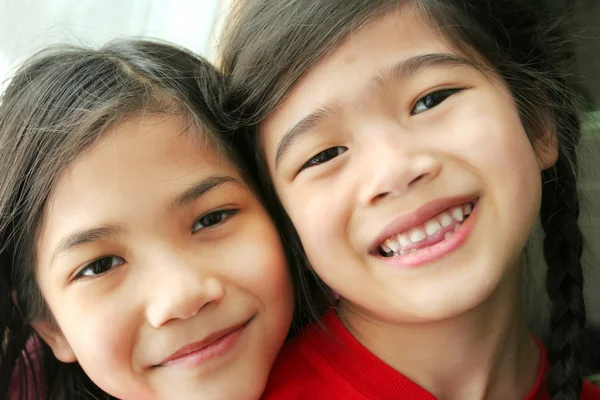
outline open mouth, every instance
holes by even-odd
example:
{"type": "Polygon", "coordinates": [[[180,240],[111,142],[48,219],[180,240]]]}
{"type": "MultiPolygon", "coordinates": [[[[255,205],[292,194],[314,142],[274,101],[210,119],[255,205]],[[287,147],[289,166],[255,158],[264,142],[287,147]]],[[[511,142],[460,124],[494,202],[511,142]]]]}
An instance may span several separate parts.
{"type": "Polygon", "coordinates": [[[449,239],[464,223],[472,213],[477,203],[478,199],[451,207],[431,218],[424,223],[394,235],[379,244],[378,249],[379,255],[386,258],[390,258],[410,254],[435,245],[449,239]]]}

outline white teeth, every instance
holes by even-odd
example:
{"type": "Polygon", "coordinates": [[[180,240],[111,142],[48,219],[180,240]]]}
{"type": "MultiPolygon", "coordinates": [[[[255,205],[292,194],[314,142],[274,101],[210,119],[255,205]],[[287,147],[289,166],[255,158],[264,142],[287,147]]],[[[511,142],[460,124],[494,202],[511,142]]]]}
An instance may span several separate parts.
{"type": "Polygon", "coordinates": [[[428,236],[430,236],[436,233],[442,229],[441,224],[434,220],[429,220],[425,225],[425,231],[428,236]]]}
{"type": "Polygon", "coordinates": [[[385,244],[383,244],[380,246],[382,251],[385,253],[390,253],[392,251],[390,247],[389,247],[385,244]]]}
{"type": "Polygon", "coordinates": [[[414,228],[409,231],[409,236],[412,243],[416,243],[426,239],[427,235],[426,234],[422,229],[418,228],[414,228]]]}
{"type": "Polygon", "coordinates": [[[472,211],[472,207],[470,203],[468,203],[463,206],[463,211],[465,216],[470,215],[472,211]]]}
{"type": "Polygon", "coordinates": [[[446,212],[443,212],[440,216],[440,220],[441,226],[445,228],[446,227],[450,226],[453,222],[453,220],[451,216],[446,212]]]}
{"type": "Polygon", "coordinates": [[[385,243],[384,245],[388,247],[395,252],[397,252],[399,248],[399,245],[397,241],[393,239],[388,239],[385,243]]]}
{"type": "Polygon", "coordinates": [[[454,219],[460,222],[462,222],[464,218],[463,214],[463,210],[462,207],[455,207],[451,209],[451,214],[454,219]]]}
{"type": "Polygon", "coordinates": [[[411,243],[411,241],[408,235],[407,234],[403,234],[398,236],[398,241],[399,239],[400,246],[404,247],[410,245],[411,243]]]}
{"type": "Polygon", "coordinates": [[[464,221],[465,217],[470,215],[473,211],[473,207],[472,203],[468,203],[461,206],[454,207],[448,211],[443,212],[434,219],[428,221],[419,227],[413,228],[406,232],[395,236],[385,241],[380,247],[382,251],[386,253],[393,252],[401,255],[402,254],[413,252],[400,250],[400,248],[404,248],[424,240],[429,236],[434,235],[442,230],[455,224],[453,230],[444,234],[444,239],[448,239],[455,232],[459,229],[461,225],[455,223],[464,221]]]}

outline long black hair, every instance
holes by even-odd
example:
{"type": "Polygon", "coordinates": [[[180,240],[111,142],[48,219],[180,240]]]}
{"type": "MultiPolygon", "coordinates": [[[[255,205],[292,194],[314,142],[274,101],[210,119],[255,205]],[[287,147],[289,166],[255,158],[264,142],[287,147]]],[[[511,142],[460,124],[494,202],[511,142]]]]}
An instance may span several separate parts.
{"type": "MultiPolygon", "coordinates": [[[[552,399],[578,400],[582,386],[580,362],[582,354],[582,334],[586,319],[583,291],[583,274],[580,260],[582,251],[582,235],[578,225],[579,205],[577,186],[578,170],[576,149],[580,138],[580,117],[577,94],[567,82],[569,49],[560,25],[528,1],[507,0],[242,0],[234,4],[221,44],[220,65],[228,79],[229,91],[226,104],[240,135],[238,140],[255,155],[254,162],[272,202],[272,207],[280,208],[257,141],[256,128],[283,100],[298,81],[312,66],[350,34],[365,24],[407,3],[419,10],[424,19],[441,32],[453,45],[477,64],[501,77],[511,91],[526,131],[533,144],[550,128],[558,141],[559,155],[555,165],[542,173],[543,185],[540,217],[545,232],[544,256],[548,265],[547,290],[552,302],[548,346],[548,355],[551,367],[547,382],[552,399]]],[[[284,211],[280,209],[279,214],[298,253],[302,252],[298,236],[284,211]]],[[[313,300],[306,296],[309,311],[313,300]]]]}

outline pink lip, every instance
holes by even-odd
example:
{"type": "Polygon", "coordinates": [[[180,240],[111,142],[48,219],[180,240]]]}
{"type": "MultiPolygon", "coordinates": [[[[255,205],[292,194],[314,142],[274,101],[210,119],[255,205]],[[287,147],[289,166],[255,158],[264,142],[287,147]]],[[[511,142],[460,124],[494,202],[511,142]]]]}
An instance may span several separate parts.
{"type": "Polygon", "coordinates": [[[184,365],[194,367],[209,359],[222,355],[234,347],[243,332],[252,319],[243,323],[212,333],[203,340],[184,346],[156,365],[159,366],[184,365]]]}
{"type": "Polygon", "coordinates": [[[403,215],[390,223],[376,238],[372,243],[371,248],[371,252],[376,254],[380,245],[386,240],[393,236],[406,231],[414,227],[421,225],[435,216],[455,206],[462,205],[474,200],[478,197],[471,195],[466,196],[461,196],[439,199],[426,204],[414,211],[403,215]]]}
{"type": "Polygon", "coordinates": [[[394,257],[379,257],[384,261],[398,267],[416,267],[427,263],[444,256],[454,251],[464,244],[470,235],[477,220],[480,203],[478,200],[469,217],[465,220],[457,231],[450,237],[430,247],[420,249],[415,252],[394,257]]]}

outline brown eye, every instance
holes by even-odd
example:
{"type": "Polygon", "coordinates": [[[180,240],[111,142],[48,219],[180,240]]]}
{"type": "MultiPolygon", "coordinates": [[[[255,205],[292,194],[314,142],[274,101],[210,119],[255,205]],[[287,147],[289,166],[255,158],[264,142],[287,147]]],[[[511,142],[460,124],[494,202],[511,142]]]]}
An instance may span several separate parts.
{"type": "Polygon", "coordinates": [[[195,233],[202,229],[218,225],[222,223],[230,217],[238,212],[238,210],[220,210],[211,212],[203,216],[197,220],[192,229],[192,233],[195,233]]]}
{"type": "Polygon", "coordinates": [[[90,263],[78,273],[76,279],[84,277],[93,277],[102,275],[119,266],[125,263],[125,260],[120,257],[114,256],[106,256],[98,259],[90,263]]]}
{"type": "Polygon", "coordinates": [[[325,163],[338,156],[345,152],[348,148],[341,146],[337,146],[325,150],[319,153],[306,162],[301,168],[300,171],[301,171],[307,168],[325,163]]]}
{"type": "Polygon", "coordinates": [[[426,95],[419,99],[411,111],[411,115],[415,115],[428,110],[435,107],[440,104],[448,98],[454,94],[459,92],[464,89],[444,89],[426,95]]]}

